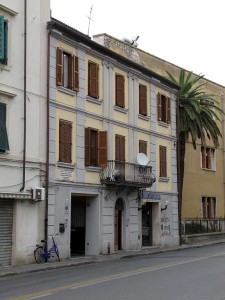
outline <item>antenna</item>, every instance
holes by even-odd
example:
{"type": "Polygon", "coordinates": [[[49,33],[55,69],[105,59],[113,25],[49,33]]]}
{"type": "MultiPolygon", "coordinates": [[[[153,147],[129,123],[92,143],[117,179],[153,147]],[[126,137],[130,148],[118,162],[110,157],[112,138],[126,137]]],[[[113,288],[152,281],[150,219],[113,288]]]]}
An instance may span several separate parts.
{"type": "Polygon", "coordinates": [[[93,21],[91,18],[91,16],[93,9],[93,4],[90,9],[90,13],[88,17],[89,21],[88,26],[88,37],[89,35],[90,23],[91,19],[93,21]]]}

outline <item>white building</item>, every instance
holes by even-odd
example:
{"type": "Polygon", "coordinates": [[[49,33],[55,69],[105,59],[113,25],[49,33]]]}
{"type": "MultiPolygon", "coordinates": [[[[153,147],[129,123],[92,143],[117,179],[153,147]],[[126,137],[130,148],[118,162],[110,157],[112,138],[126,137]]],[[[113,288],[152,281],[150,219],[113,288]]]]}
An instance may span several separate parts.
{"type": "MultiPolygon", "coordinates": [[[[34,0],[30,1],[14,0],[0,0],[0,7],[0,237],[0,265],[28,263],[33,260],[33,250],[38,240],[44,237],[45,219],[45,201],[32,201],[32,190],[37,187],[43,188],[45,184],[46,144],[46,100],[47,90],[46,86],[47,78],[47,22],[50,17],[50,0],[34,0]]],[[[40,189],[42,194],[45,189],[40,189]]]]}

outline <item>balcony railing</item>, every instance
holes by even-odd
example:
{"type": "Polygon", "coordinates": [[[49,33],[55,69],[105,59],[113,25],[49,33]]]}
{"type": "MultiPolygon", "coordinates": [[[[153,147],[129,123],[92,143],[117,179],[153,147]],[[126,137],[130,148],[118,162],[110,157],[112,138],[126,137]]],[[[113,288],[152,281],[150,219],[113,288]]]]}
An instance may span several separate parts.
{"type": "Polygon", "coordinates": [[[151,166],[145,166],[129,163],[119,161],[111,160],[109,161],[108,162],[107,167],[103,168],[100,173],[100,179],[101,183],[103,183],[107,185],[119,185],[130,186],[138,188],[144,188],[151,187],[153,183],[154,183],[156,179],[155,175],[153,175],[151,166]]]}

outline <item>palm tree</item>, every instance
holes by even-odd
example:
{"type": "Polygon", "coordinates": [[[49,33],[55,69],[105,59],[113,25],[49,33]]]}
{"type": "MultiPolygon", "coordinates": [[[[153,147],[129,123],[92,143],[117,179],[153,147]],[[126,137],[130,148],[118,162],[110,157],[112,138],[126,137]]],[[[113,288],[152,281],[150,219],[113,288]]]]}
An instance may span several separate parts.
{"type": "Polygon", "coordinates": [[[196,149],[196,142],[200,139],[202,145],[205,145],[206,141],[206,137],[212,140],[216,148],[219,144],[219,137],[222,137],[218,124],[221,114],[224,114],[218,103],[215,99],[213,94],[207,94],[203,88],[205,84],[199,82],[205,77],[202,75],[195,75],[191,72],[185,72],[185,70],[181,69],[179,77],[177,80],[168,72],[167,73],[169,79],[180,86],[180,90],[178,91],[176,99],[177,101],[177,119],[178,141],[179,145],[178,149],[179,183],[179,217],[181,222],[182,195],[184,174],[184,166],[186,143],[190,137],[194,149],[196,149]]]}

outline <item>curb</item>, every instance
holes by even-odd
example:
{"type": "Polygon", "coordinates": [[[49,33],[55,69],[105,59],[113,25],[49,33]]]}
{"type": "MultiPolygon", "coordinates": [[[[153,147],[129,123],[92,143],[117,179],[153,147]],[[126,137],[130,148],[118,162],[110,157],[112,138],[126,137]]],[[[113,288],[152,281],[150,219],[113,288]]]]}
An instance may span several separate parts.
{"type": "Polygon", "coordinates": [[[88,259],[80,261],[73,261],[73,259],[69,259],[61,260],[61,262],[51,262],[40,264],[33,264],[18,266],[9,266],[0,268],[0,278],[19,275],[29,273],[33,273],[42,271],[46,271],[71,267],[90,264],[106,262],[107,261],[130,258],[134,257],[151,255],[161,253],[177,251],[181,251],[187,249],[195,248],[199,248],[215,244],[225,243],[225,240],[219,240],[217,241],[212,241],[199,244],[188,244],[190,245],[185,244],[178,247],[168,248],[146,249],[146,251],[142,250],[136,253],[127,253],[121,254],[123,253],[113,254],[112,256],[108,255],[100,255],[93,258],[88,259]]]}

